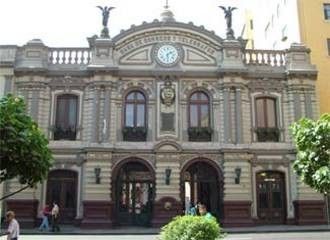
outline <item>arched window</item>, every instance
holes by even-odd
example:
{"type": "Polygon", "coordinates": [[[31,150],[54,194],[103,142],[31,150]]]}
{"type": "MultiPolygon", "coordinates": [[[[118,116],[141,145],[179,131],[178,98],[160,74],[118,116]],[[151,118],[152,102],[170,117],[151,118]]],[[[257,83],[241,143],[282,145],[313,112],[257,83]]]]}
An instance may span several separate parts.
{"type": "Polygon", "coordinates": [[[138,91],[133,91],[128,93],[125,99],[124,118],[123,139],[126,141],[145,141],[147,133],[146,124],[146,100],[145,96],[142,92],[138,91]]]}
{"type": "Polygon", "coordinates": [[[144,94],[139,91],[132,91],[126,96],[125,101],[125,126],[128,127],[145,127],[146,125],[146,100],[144,94]]]}
{"type": "Polygon", "coordinates": [[[257,133],[258,141],[278,141],[279,137],[279,133],[277,121],[276,99],[271,97],[258,97],[260,98],[256,98],[256,121],[257,133]]]}
{"type": "Polygon", "coordinates": [[[205,92],[201,91],[196,91],[190,96],[189,101],[189,127],[188,129],[189,141],[211,141],[212,131],[210,127],[210,105],[209,96],[205,92]]]}
{"type": "Polygon", "coordinates": [[[68,140],[75,140],[76,138],[76,132],[78,121],[78,96],[70,94],[65,94],[57,96],[56,101],[56,114],[54,134],[54,140],[59,140],[63,139],[68,140]]]}
{"type": "Polygon", "coordinates": [[[189,127],[209,127],[210,125],[210,105],[209,98],[207,94],[201,91],[198,91],[193,93],[190,97],[189,102],[189,127]]]}

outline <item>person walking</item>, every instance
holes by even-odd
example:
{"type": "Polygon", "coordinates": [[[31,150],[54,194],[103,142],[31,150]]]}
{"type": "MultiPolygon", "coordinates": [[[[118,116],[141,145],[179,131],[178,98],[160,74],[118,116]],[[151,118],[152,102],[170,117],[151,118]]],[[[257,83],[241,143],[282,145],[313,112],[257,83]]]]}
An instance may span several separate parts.
{"type": "Polygon", "coordinates": [[[39,231],[43,231],[45,229],[47,231],[49,231],[49,222],[48,218],[50,214],[49,206],[47,205],[46,204],[42,211],[42,222],[40,226],[39,227],[39,231]]]}
{"type": "Polygon", "coordinates": [[[59,222],[58,224],[59,218],[59,207],[55,201],[53,204],[52,212],[51,210],[52,222],[52,232],[56,232],[55,231],[59,232],[60,231],[59,222]]]}
{"type": "Polygon", "coordinates": [[[12,211],[8,211],[6,214],[6,219],[8,223],[9,223],[8,228],[6,232],[7,236],[7,240],[18,240],[20,232],[20,229],[18,221],[15,218],[15,213],[12,211]]]}

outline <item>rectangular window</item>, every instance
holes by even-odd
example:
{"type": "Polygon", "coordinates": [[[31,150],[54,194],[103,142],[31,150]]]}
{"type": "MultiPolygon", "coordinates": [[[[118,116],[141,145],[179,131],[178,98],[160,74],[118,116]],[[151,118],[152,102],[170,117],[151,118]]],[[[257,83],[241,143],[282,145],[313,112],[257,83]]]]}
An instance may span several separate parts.
{"type": "Polygon", "coordinates": [[[282,29],[282,39],[281,39],[283,42],[287,40],[288,36],[287,38],[287,31],[288,33],[287,29],[287,25],[285,25],[282,29]]]}
{"type": "Polygon", "coordinates": [[[327,39],[328,55],[330,56],[330,38],[327,39]]]}
{"type": "Polygon", "coordinates": [[[265,38],[267,39],[269,29],[270,25],[270,21],[266,26],[265,29],[265,38]]]}
{"type": "Polygon", "coordinates": [[[253,20],[251,18],[250,23],[250,28],[252,31],[254,27],[253,23],[253,20]]]}
{"type": "Polygon", "coordinates": [[[330,20],[330,4],[324,4],[324,12],[325,18],[326,20],[330,20]]]}

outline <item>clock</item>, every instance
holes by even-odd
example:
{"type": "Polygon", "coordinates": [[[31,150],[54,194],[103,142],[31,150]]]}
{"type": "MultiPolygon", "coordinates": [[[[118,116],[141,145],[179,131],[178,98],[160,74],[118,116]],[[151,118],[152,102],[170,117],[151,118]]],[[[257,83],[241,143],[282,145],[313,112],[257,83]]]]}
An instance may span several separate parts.
{"type": "Polygon", "coordinates": [[[179,52],[176,46],[170,44],[166,44],[161,46],[156,50],[156,56],[157,62],[161,64],[161,65],[170,66],[176,64],[179,59],[179,52]]]}

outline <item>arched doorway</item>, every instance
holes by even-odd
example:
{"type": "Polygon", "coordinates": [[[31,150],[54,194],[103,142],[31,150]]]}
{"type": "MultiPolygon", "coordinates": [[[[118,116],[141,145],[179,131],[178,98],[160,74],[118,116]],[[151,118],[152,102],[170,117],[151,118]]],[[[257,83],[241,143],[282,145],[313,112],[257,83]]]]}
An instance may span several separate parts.
{"type": "Polygon", "coordinates": [[[50,207],[54,201],[59,205],[60,211],[60,223],[73,223],[75,219],[76,215],[77,203],[77,182],[78,176],[77,172],[68,170],[54,170],[49,173],[48,177],[47,186],[47,191],[46,202],[50,207]]]}
{"type": "Polygon", "coordinates": [[[155,175],[152,167],[144,161],[139,159],[131,159],[123,162],[115,169],[113,177],[113,187],[115,203],[115,221],[118,225],[131,226],[149,226],[151,221],[152,215],[154,197],[155,187],[155,175]]]}
{"type": "Polygon", "coordinates": [[[190,204],[195,204],[199,202],[206,205],[209,212],[218,219],[222,219],[223,215],[223,183],[221,171],[216,164],[206,159],[196,159],[187,164],[182,170],[181,175],[181,198],[183,202],[183,207],[186,212],[190,208],[190,204]]]}
{"type": "Polygon", "coordinates": [[[265,171],[257,173],[256,178],[257,202],[257,210],[258,216],[260,223],[271,224],[281,224],[285,223],[286,214],[285,193],[285,181],[284,174],[280,172],[270,171],[265,171]]]}

